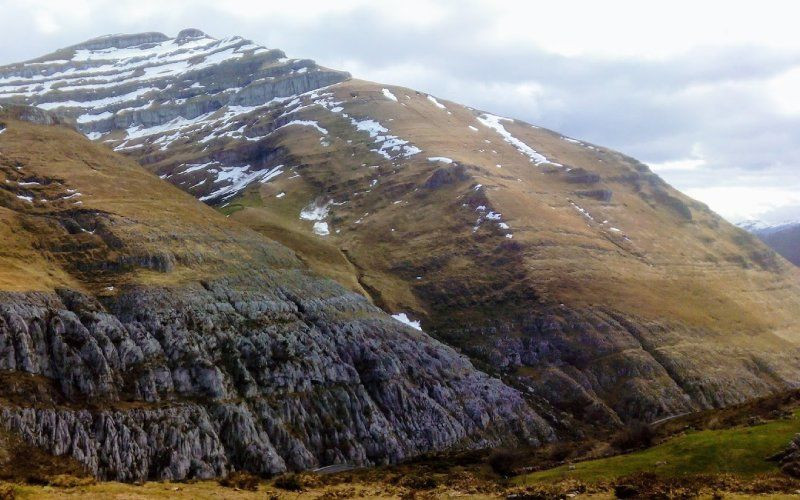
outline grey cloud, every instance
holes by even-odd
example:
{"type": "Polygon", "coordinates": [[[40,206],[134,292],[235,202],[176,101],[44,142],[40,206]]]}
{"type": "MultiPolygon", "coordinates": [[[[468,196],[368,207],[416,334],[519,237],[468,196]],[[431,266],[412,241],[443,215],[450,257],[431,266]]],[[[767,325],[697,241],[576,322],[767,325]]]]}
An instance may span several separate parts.
{"type": "Polygon", "coordinates": [[[513,117],[625,152],[647,162],[660,162],[691,157],[699,149],[707,164],[693,171],[661,172],[680,189],[740,183],[787,186],[797,182],[800,159],[800,116],[779,115],[764,94],[764,81],[800,65],[800,53],[754,46],[704,47],[668,57],[644,59],[585,56],[565,57],[531,45],[502,43],[482,36],[491,27],[492,13],[486,3],[474,2],[444,2],[448,14],[438,22],[425,25],[403,22],[403,16],[420,15],[398,8],[396,14],[387,15],[385,10],[365,8],[291,23],[282,18],[237,19],[225,12],[225,4],[207,3],[205,8],[185,9],[132,22],[113,9],[89,13],[53,35],[39,35],[27,9],[16,2],[0,3],[6,13],[0,27],[14,43],[0,46],[0,59],[8,62],[25,59],[108,32],[161,31],[173,34],[183,27],[195,26],[217,37],[238,34],[268,46],[285,50],[290,56],[312,58],[325,65],[352,71],[354,76],[413,87],[458,102],[513,117]]]}

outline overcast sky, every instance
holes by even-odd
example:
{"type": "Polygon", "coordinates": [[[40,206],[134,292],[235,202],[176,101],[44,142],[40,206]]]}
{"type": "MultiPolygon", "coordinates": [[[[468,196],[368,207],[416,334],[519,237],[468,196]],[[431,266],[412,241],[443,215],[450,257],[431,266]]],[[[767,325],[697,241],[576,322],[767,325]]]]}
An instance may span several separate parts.
{"type": "Polygon", "coordinates": [[[792,2],[674,1],[653,2],[635,1],[431,1],[327,0],[323,1],[127,0],[0,0],[0,64],[28,59],[106,33],[158,31],[174,36],[181,28],[196,27],[215,37],[240,35],[271,48],[281,48],[291,57],[313,58],[322,65],[350,71],[356,77],[410,87],[468,105],[523,120],[632,155],[649,164],[670,183],[734,221],[756,217],[771,222],[800,218],[800,11],[792,2]]]}

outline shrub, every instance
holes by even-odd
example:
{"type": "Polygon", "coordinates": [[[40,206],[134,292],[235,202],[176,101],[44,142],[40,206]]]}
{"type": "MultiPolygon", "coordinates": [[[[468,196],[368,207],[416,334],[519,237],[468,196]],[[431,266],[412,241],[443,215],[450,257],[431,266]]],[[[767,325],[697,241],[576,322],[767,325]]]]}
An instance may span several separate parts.
{"type": "Polygon", "coordinates": [[[11,484],[6,483],[2,483],[0,486],[0,500],[14,500],[16,497],[16,492],[14,486],[11,484]]]}
{"type": "Polygon", "coordinates": [[[519,467],[523,457],[522,453],[509,450],[496,450],[489,456],[488,463],[494,472],[503,477],[511,477],[519,467]]]}
{"type": "Polygon", "coordinates": [[[276,478],[274,482],[274,487],[290,491],[301,491],[305,488],[299,476],[293,473],[288,474],[284,474],[276,478]]]}
{"type": "Polygon", "coordinates": [[[631,423],[624,429],[616,434],[611,441],[611,445],[620,450],[625,451],[649,447],[652,445],[655,435],[652,428],[646,423],[636,421],[631,423]]]}
{"type": "Polygon", "coordinates": [[[413,490],[428,490],[436,488],[438,484],[437,480],[434,476],[427,474],[408,474],[402,478],[399,484],[413,490]]]}
{"type": "Polygon", "coordinates": [[[235,471],[219,481],[219,484],[225,487],[236,488],[251,491],[257,491],[259,483],[259,478],[251,473],[244,471],[235,471]]]}
{"type": "Polygon", "coordinates": [[[48,483],[51,486],[62,488],[70,488],[93,485],[97,481],[92,477],[79,477],[68,474],[59,474],[49,478],[48,483]]]}

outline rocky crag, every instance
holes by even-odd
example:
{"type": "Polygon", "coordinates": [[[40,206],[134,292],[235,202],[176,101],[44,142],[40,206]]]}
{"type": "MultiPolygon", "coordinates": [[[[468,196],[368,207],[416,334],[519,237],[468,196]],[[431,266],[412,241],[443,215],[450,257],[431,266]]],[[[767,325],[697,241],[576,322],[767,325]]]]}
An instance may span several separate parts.
{"type": "Polygon", "coordinates": [[[0,217],[3,221],[0,269],[0,410],[4,427],[52,454],[73,457],[98,477],[128,481],[219,477],[235,469],[270,474],[334,464],[364,465],[393,462],[430,451],[552,441],[554,432],[517,391],[475,369],[465,356],[386,315],[363,297],[308,272],[289,250],[231,221],[125,159],[89,141],[45,113],[13,107],[0,111],[0,217]]]}

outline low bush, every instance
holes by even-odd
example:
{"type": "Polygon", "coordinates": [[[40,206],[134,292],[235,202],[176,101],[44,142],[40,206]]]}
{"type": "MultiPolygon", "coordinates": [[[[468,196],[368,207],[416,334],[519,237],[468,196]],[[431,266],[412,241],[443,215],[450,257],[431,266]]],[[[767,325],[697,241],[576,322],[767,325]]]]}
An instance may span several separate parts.
{"type": "Polygon", "coordinates": [[[616,434],[611,441],[612,446],[621,451],[626,451],[646,448],[652,446],[655,436],[653,429],[645,423],[641,422],[633,422],[616,434]]]}
{"type": "Polygon", "coordinates": [[[260,481],[258,477],[246,471],[235,471],[219,481],[219,484],[225,487],[234,488],[251,491],[257,491],[260,481]]]}

